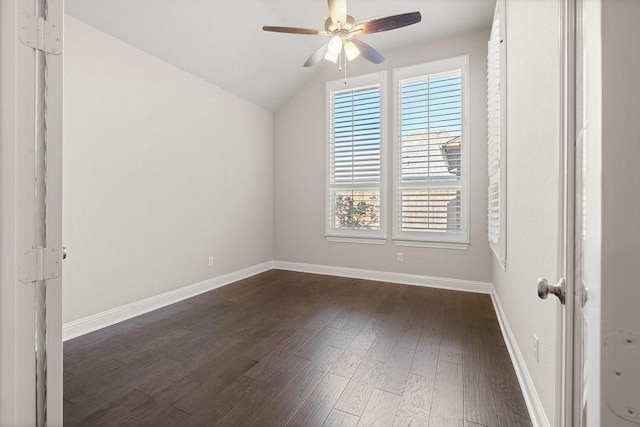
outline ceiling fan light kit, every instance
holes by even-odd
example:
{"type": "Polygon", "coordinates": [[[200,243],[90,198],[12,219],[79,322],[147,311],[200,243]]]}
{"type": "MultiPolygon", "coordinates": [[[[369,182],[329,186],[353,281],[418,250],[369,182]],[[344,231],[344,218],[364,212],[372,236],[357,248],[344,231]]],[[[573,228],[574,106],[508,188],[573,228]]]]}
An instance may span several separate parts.
{"type": "Polygon", "coordinates": [[[383,62],[384,58],[377,50],[360,40],[357,36],[392,30],[417,23],[421,21],[420,12],[413,12],[357,22],[352,16],[347,14],[346,0],[328,0],[329,11],[330,15],[325,22],[325,31],[320,31],[303,28],[291,27],[263,26],[264,31],[294,34],[315,35],[330,37],[329,41],[316,50],[307,60],[304,64],[305,67],[311,67],[323,59],[338,64],[339,70],[345,67],[345,75],[347,61],[351,61],[360,56],[376,64],[383,62]]]}

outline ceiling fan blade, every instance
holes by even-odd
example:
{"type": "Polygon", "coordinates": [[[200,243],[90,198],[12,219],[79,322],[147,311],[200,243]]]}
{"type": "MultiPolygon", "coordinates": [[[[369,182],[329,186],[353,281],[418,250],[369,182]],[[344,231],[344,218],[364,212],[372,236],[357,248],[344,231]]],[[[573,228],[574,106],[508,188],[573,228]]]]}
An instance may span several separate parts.
{"type": "Polygon", "coordinates": [[[376,64],[382,63],[385,59],[376,49],[358,39],[355,38],[350,41],[354,43],[359,50],[361,56],[370,61],[376,64]]]}
{"type": "Polygon", "coordinates": [[[340,22],[341,24],[345,24],[347,20],[347,9],[346,0],[328,0],[329,11],[332,22],[336,25],[340,22]]]}
{"type": "Polygon", "coordinates": [[[304,67],[310,67],[314,65],[318,62],[323,59],[326,54],[328,46],[328,43],[326,43],[323,45],[312,54],[307,60],[304,65],[304,67]]]}
{"type": "Polygon", "coordinates": [[[377,19],[366,22],[355,28],[350,32],[362,34],[368,34],[392,30],[417,23],[421,21],[421,16],[420,12],[411,12],[377,19]]]}
{"type": "Polygon", "coordinates": [[[297,34],[316,35],[320,35],[324,33],[319,31],[310,29],[291,27],[269,26],[263,26],[264,31],[274,32],[287,33],[297,34]]]}

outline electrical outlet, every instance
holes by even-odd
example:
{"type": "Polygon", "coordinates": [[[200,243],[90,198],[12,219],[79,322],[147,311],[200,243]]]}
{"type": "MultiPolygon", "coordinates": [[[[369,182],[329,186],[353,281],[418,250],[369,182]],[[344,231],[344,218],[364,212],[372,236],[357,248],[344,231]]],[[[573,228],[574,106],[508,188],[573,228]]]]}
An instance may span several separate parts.
{"type": "Polygon", "coordinates": [[[403,262],[404,260],[403,253],[401,252],[397,252],[396,257],[397,262],[403,262]]]}
{"type": "Polygon", "coordinates": [[[539,344],[539,339],[535,333],[533,336],[533,351],[534,361],[535,359],[536,363],[539,363],[539,349],[540,351],[539,344]]]}
{"type": "Polygon", "coordinates": [[[209,256],[208,259],[208,265],[209,267],[213,267],[214,263],[214,258],[213,256],[209,256]]]}

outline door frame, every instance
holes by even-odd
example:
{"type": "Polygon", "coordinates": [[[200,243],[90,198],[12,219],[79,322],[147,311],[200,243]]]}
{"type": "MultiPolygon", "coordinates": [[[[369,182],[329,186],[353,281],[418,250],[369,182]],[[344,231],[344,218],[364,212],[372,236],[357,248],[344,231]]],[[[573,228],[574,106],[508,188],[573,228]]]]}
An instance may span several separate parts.
{"type": "Polygon", "coordinates": [[[575,185],[576,97],[576,31],[577,25],[576,0],[559,0],[560,32],[559,52],[560,78],[560,99],[559,206],[560,211],[558,253],[559,276],[565,279],[565,304],[557,304],[558,334],[558,361],[556,371],[557,410],[555,416],[557,426],[573,426],[575,401],[574,396],[574,377],[575,373],[574,346],[576,328],[574,311],[575,297],[574,263],[575,257],[574,243],[575,233],[575,185]]]}
{"type": "Polygon", "coordinates": [[[599,426],[601,398],[601,309],[600,305],[601,281],[601,166],[602,150],[601,127],[602,104],[601,0],[561,0],[560,5],[561,40],[560,45],[561,83],[561,148],[560,195],[562,223],[560,233],[561,276],[566,278],[565,306],[558,305],[559,331],[559,347],[561,351],[557,372],[558,408],[556,415],[556,425],[571,427],[583,417],[575,415],[582,410],[582,397],[575,394],[582,389],[585,376],[583,370],[587,369],[587,423],[599,426]],[[584,264],[583,278],[588,292],[588,305],[583,308],[588,330],[584,331],[576,318],[575,308],[576,298],[581,298],[582,290],[578,290],[574,278],[576,209],[575,204],[576,172],[576,115],[579,109],[576,103],[578,89],[586,109],[585,123],[586,141],[584,147],[587,167],[582,190],[587,201],[585,216],[585,231],[583,257],[591,261],[584,264]],[[577,88],[577,60],[578,48],[583,51],[583,88],[577,88]],[[581,351],[588,361],[586,365],[575,361],[575,346],[587,340],[581,351]],[[577,40],[578,31],[581,31],[582,45],[577,40]]]}
{"type": "MultiPolygon", "coordinates": [[[[0,306],[2,317],[0,334],[0,425],[36,425],[36,373],[34,360],[35,348],[35,283],[22,283],[20,270],[25,261],[24,254],[33,249],[35,240],[35,185],[36,89],[35,51],[20,41],[21,13],[35,14],[35,2],[31,0],[9,0],[0,2],[0,57],[2,64],[0,75],[0,121],[1,127],[0,150],[0,215],[2,262],[0,273],[0,306]]],[[[62,244],[62,108],[63,62],[62,55],[47,55],[47,111],[46,204],[47,248],[60,248],[62,244]]],[[[47,335],[47,424],[53,426],[62,425],[62,319],[61,276],[47,280],[47,309],[46,313],[47,335]]],[[[47,0],[48,21],[54,23],[62,32],[64,11],[63,0],[47,0]]]]}

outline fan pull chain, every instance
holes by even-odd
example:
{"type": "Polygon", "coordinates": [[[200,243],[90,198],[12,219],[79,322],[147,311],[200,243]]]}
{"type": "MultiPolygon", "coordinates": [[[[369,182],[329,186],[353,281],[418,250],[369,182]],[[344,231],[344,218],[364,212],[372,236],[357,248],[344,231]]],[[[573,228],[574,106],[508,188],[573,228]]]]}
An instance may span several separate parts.
{"type": "Polygon", "coordinates": [[[347,82],[347,60],[346,55],[343,55],[344,61],[344,83],[346,86],[347,82]]]}

